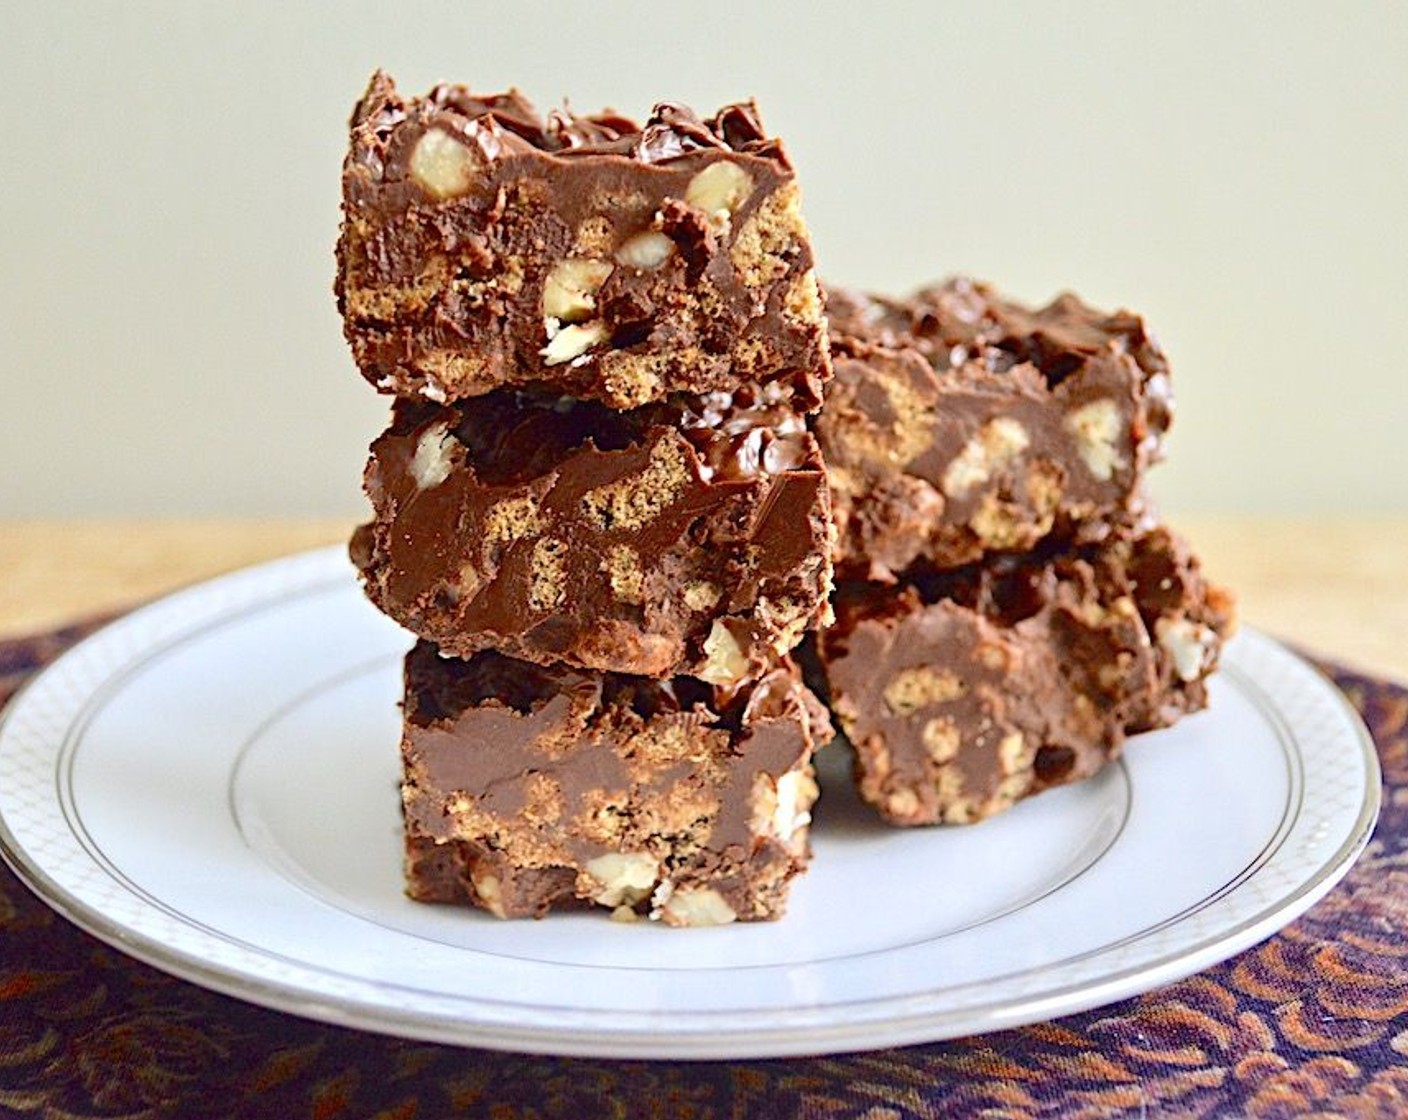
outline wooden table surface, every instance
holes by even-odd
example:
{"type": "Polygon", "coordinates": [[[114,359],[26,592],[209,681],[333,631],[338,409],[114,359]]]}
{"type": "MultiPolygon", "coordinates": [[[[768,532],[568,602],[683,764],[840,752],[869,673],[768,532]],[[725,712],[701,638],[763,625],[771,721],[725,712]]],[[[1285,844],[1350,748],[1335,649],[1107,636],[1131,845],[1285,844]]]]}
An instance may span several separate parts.
{"type": "MultiPolygon", "coordinates": [[[[1358,668],[1408,682],[1408,518],[1287,519],[1205,518],[1174,519],[1204,558],[1206,571],[1238,593],[1245,622],[1358,668]]],[[[352,523],[340,520],[12,521],[0,521],[0,637],[44,629],[95,613],[131,606],[194,581],[255,562],[345,539],[352,523]]]]}

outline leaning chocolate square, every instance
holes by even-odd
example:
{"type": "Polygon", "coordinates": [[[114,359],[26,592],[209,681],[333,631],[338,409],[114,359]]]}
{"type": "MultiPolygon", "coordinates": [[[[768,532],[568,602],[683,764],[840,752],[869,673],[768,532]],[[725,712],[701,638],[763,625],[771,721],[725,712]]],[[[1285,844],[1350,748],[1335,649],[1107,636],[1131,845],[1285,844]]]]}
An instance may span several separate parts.
{"type": "Polygon", "coordinates": [[[1207,703],[1206,683],[1234,621],[1231,596],[1203,578],[1197,561],[1178,537],[1161,528],[1071,553],[998,557],[959,569],[931,571],[898,586],[848,582],[837,591],[836,624],[819,636],[818,646],[834,712],[855,749],[855,776],[861,796],[894,824],[964,823],[985,818],[1036,792],[1090,776],[1119,755],[1128,734],[1169,725],[1207,703]]]}
{"type": "Polygon", "coordinates": [[[769,399],[774,386],[728,395],[664,402],[621,413],[594,403],[503,389],[458,407],[398,401],[392,426],[372,447],[365,480],[375,517],[355,535],[352,550],[370,600],[399,623],[457,657],[492,649],[523,660],[659,677],[689,674],[720,685],[757,675],[830,614],[829,509],[824,467],[801,416],[769,399]]]}
{"type": "Polygon", "coordinates": [[[776,918],[784,909],[789,885],[809,859],[808,824],[816,792],[811,753],[831,736],[827,715],[787,661],[736,690],[714,688],[689,677],[663,681],[532,665],[489,652],[464,660],[442,657],[432,645],[421,641],[406,658],[402,752],[407,889],[414,899],[475,905],[502,918],[540,916],[552,909],[601,905],[623,920],[645,915],[679,927],[776,918]]]}
{"type": "Polygon", "coordinates": [[[834,291],[827,294],[835,375],[815,428],[830,473],[837,526],[837,570],[849,577],[888,581],[915,562],[947,567],[969,563],[993,551],[1025,551],[1049,540],[1080,546],[1136,525],[1145,514],[1143,481],[1148,468],[1159,459],[1172,412],[1167,362],[1137,315],[1099,313],[1069,294],[1036,311],[1001,298],[985,285],[958,279],[900,301],[834,291]]]}
{"type": "Polygon", "coordinates": [[[675,392],[731,391],[741,382],[776,383],[799,410],[815,409],[829,371],[824,318],[792,166],[778,140],[766,136],[752,103],[730,105],[703,121],[682,105],[658,104],[644,127],[614,113],[580,117],[559,109],[542,118],[518,92],[480,96],[461,86],[440,85],[421,98],[403,98],[389,77],[377,72],[354,112],[343,176],[343,214],[336,290],[348,340],[363,375],[384,391],[444,402],[475,396],[506,385],[540,382],[558,392],[627,409],[675,392]]]}

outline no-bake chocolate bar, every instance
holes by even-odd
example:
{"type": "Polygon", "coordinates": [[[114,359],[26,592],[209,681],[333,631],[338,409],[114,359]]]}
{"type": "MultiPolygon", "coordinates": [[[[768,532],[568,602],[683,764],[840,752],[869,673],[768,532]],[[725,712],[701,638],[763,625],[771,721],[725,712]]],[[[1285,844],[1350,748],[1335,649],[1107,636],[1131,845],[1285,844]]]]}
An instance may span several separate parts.
{"type": "Polygon", "coordinates": [[[733,391],[741,382],[776,383],[799,411],[816,408],[829,369],[824,318],[792,167],[779,141],[766,135],[752,103],[729,105],[705,120],[680,105],[659,104],[643,126],[614,113],[580,117],[562,109],[540,116],[517,90],[489,96],[442,84],[420,98],[404,98],[387,75],[378,72],[354,112],[343,174],[343,214],[336,291],[347,337],[363,375],[384,391],[448,402],[502,387],[540,381],[554,391],[627,409],[675,392],[733,391]]]}
{"type": "Polygon", "coordinates": [[[853,582],[838,587],[835,625],[820,634],[817,643],[834,713],[854,746],[856,783],[863,798],[894,824],[965,823],[985,818],[1038,791],[1090,776],[1119,754],[1127,735],[1169,724],[1206,704],[1206,683],[1234,621],[1231,597],[1205,580],[1183,541],[1164,528],[1077,551],[991,558],[981,564],[918,575],[899,586],[853,582]]]}
{"type": "Polygon", "coordinates": [[[1000,298],[986,285],[957,279],[919,292],[909,300],[891,300],[832,290],[827,297],[835,375],[815,428],[829,470],[837,528],[837,571],[849,577],[886,581],[917,561],[946,568],[972,562],[989,552],[1029,550],[1050,537],[1074,546],[1098,542],[1113,530],[1135,525],[1145,513],[1141,487],[1147,468],[1158,459],[1172,412],[1166,360],[1138,317],[1129,313],[1102,314],[1067,294],[1037,311],[1000,298]]]}
{"type": "Polygon", "coordinates": [[[815,442],[791,408],[770,406],[765,389],[617,412],[591,402],[502,390],[458,407],[398,401],[392,428],[373,444],[365,480],[376,518],[356,533],[352,550],[372,602],[407,628],[459,657],[490,648],[524,660],[659,677],[690,674],[721,685],[759,674],[827,615],[830,586],[828,493],[815,442]]]}
{"type": "Polygon", "coordinates": [[[775,918],[783,911],[790,881],[809,859],[807,828],[817,791],[810,759],[831,734],[827,715],[788,662],[733,691],[686,678],[664,681],[535,666],[489,652],[463,660],[442,657],[430,643],[419,642],[406,658],[403,749],[407,888],[412,898],[474,905],[501,917],[539,916],[556,907],[604,906],[621,919],[647,915],[671,925],[696,926],[775,918]]]}

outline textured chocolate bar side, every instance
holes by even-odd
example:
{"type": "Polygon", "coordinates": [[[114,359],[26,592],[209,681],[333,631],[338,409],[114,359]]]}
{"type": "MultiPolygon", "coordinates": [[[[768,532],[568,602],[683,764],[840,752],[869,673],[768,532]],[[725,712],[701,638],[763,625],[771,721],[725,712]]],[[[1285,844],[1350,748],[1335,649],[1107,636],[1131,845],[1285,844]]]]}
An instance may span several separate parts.
{"type": "Polygon", "coordinates": [[[1159,458],[1172,413],[1167,364],[1137,316],[1101,314],[1068,295],[1037,311],[1000,299],[988,287],[960,279],[899,302],[835,291],[828,295],[835,375],[815,427],[830,474],[837,528],[837,569],[847,577],[888,581],[914,563],[956,567],[993,552],[1029,550],[1050,539],[1081,547],[1138,525],[1149,517],[1144,498],[1144,475],[1159,458]]]}
{"type": "Polygon", "coordinates": [[[466,660],[445,658],[423,641],[406,657],[403,750],[408,892],[417,899],[474,905],[501,917],[537,916],[562,907],[602,906],[624,920],[645,916],[673,925],[694,926],[776,918],[785,906],[789,884],[809,859],[807,828],[816,791],[811,753],[831,736],[826,714],[788,662],[733,692],[687,678],[664,681],[545,668],[486,652],[466,660]]]}
{"type": "Polygon", "coordinates": [[[526,660],[661,677],[687,673],[721,685],[758,675],[828,616],[831,581],[828,490],[814,440],[791,409],[737,396],[618,412],[593,404],[508,390],[457,407],[399,403],[391,429],[374,443],[365,479],[375,519],[356,533],[352,550],[372,602],[407,628],[459,657],[490,648],[526,660]]]}
{"type": "Polygon", "coordinates": [[[818,647],[835,715],[855,748],[858,791],[895,824],[965,823],[988,817],[1032,793],[1090,776],[1119,755],[1128,734],[1166,725],[1206,704],[1206,683],[1234,621],[1228,594],[1203,579],[1197,562],[1178,538],[1162,528],[1071,555],[1006,559],[949,571],[927,573],[898,588],[850,582],[837,591],[836,625],[819,635],[818,647]]]}

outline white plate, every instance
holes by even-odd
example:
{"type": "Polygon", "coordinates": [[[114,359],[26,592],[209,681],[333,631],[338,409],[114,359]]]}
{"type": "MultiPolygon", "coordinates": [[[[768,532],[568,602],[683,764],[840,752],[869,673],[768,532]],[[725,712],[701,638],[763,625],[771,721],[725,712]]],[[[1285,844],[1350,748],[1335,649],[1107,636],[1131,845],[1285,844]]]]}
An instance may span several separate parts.
{"type": "Polygon", "coordinates": [[[1207,712],[1133,742],[1123,761],[1087,783],[1046,794],[977,827],[903,831],[880,826],[852,798],[836,751],[821,756],[832,776],[816,816],[813,869],[795,884],[787,916],[779,922],[688,931],[610,922],[601,912],[506,924],[474,911],[414,904],[401,895],[398,801],[398,660],[407,638],[363,601],[341,550],[329,549],[254,568],[183,592],[121,619],[61,658],[14,700],[0,729],[0,847],[38,894],[79,925],[138,958],[202,985],[303,1016],[418,1038],[561,1054],[684,1058],[758,1057],[879,1047],[1010,1027],[1104,1004],[1200,970],[1269,935],[1324,895],[1365,845],[1379,808],[1376,753],[1356,715],[1321,675],[1266,637],[1248,631],[1230,645],[1207,712]]]}

